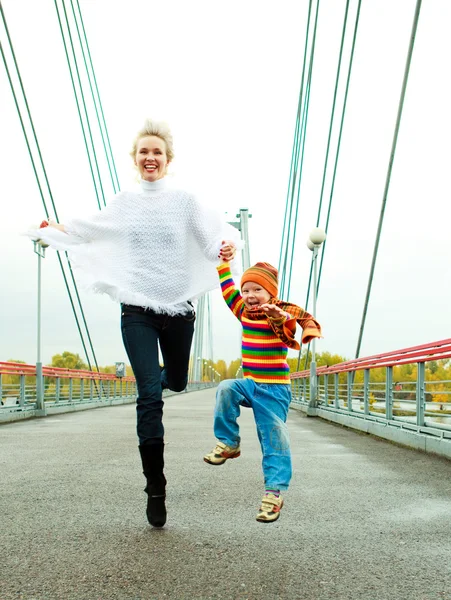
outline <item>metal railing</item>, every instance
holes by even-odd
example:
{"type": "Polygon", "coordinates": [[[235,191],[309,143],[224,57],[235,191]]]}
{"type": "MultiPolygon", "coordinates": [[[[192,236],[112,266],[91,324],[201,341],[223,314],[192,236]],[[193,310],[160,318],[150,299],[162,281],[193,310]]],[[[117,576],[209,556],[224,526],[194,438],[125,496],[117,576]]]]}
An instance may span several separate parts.
{"type": "MultiPolygon", "coordinates": [[[[44,411],[39,412],[37,389],[36,366],[26,364],[10,362],[0,362],[0,420],[14,420],[14,412],[23,417],[24,413],[39,414],[63,411],[65,406],[68,410],[76,408],[132,402],[136,399],[137,392],[135,377],[127,376],[118,378],[115,374],[100,373],[86,370],[74,370],[52,367],[43,367],[44,411]]],[[[189,382],[185,391],[192,391],[216,386],[215,382],[189,382]]],[[[164,397],[175,393],[165,389],[164,397]]]]}
{"type": "MultiPolygon", "coordinates": [[[[437,376],[440,366],[444,366],[451,357],[451,338],[441,341],[357,359],[329,366],[322,366],[317,369],[318,385],[317,398],[310,398],[310,371],[304,371],[291,374],[293,405],[301,407],[313,406],[319,416],[327,412],[378,422],[433,435],[443,438],[451,438],[451,380],[447,377],[442,379],[437,376]]],[[[447,373],[447,369],[443,368],[441,373],[447,373]]]]}

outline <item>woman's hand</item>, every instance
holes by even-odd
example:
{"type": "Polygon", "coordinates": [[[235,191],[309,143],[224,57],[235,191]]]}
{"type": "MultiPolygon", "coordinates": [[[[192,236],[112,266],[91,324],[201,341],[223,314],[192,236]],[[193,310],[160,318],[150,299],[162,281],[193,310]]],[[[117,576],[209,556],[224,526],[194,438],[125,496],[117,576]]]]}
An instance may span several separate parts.
{"type": "Polygon", "coordinates": [[[48,226],[59,230],[63,232],[65,232],[65,229],[63,224],[58,223],[51,219],[50,219],[48,223],[45,221],[42,222],[40,228],[48,226]],[[47,225],[44,225],[44,223],[47,223],[47,225]]]}
{"type": "Polygon", "coordinates": [[[234,259],[236,252],[236,248],[234,242],[229,240],[223,240],[222,245],[220,251],[219,258],[224,262],[228,262],[234,259]]]}

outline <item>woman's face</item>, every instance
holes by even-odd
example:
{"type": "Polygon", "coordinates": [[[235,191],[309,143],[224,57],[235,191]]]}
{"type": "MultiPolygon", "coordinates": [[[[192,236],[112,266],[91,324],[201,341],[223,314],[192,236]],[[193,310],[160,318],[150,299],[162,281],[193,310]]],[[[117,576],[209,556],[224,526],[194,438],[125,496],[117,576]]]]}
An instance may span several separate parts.
{"type": "Polygon", "coordinates": [[[135,159],[135,163],[138,169],[142,179],[151,182],[155,181],[162,178],[166,175],[167,167],[169,163],[166,153],[166,144],[162,139],[156,136],[146,136],[139,139],[137,145],[137,149],[135,159]]]}

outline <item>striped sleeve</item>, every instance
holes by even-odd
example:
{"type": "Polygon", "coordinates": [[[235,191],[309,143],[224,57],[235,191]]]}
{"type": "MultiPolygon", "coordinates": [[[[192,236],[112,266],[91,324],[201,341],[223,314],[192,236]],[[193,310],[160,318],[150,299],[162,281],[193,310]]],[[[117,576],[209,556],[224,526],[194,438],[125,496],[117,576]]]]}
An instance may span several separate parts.
{"type": "Polygon", "coordinates": [[[240,293],[236,287],[231,274],[229,263],[221,263],[217,268],[223,297],[227,305],[240,322],[241,320],[241,314],[244,306],[244,302],[240,293]]]}

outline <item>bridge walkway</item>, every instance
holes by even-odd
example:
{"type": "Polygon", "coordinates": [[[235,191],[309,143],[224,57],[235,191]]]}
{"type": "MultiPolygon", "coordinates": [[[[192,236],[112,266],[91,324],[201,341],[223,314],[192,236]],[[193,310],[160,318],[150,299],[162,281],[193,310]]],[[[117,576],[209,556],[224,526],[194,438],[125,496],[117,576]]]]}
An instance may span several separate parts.
{"type": "Polygon", "coordinates": [[[0,600],[26,600],[214,600],[451,600],[451,465],[448,460],[403,448],[290,410],[289,422],[295,475],[279,522],[265,525],[254,521],[262,491],[260,451],[251,412],[245,409],[241,417],[242,457],[217,468],[203,463],[202,456],[214,443],[212,428],[213,390],[168,397],[165,408],[169,524],[162,530],[154,530],[145,522],[145,498],[135,435],[135,408],[131,404],[0,425],[0,460],[1,482],[0,507],[0,600]]]}

